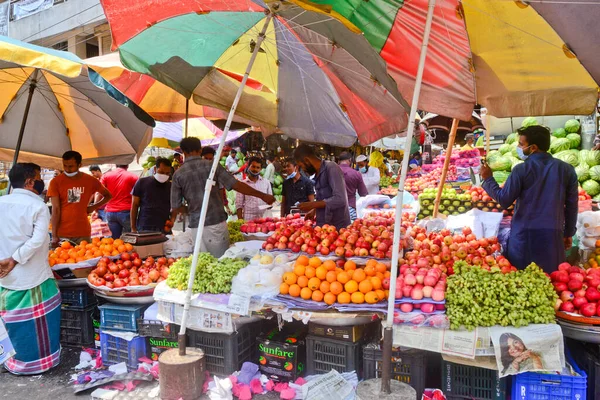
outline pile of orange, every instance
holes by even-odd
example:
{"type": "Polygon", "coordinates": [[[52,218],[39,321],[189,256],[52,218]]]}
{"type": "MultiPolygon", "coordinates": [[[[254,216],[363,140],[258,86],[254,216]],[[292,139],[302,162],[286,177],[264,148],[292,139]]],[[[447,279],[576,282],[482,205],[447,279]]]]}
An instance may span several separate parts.
{"type": "Polygon", "coordinates": [[[125,252],[129,252],[133,250],[133,245],[124,242],[120,239],[104,238],[95,238],[89,243],[83,240],[79,245],[73,246],[69,241],[62,242],[60,246],[53,250],[49,250],[49,263],[51,267],[57,264],[72,264],[99,257],[115,256],[125,252]]]}
{"type": "Polygon", "coordinates": [[[283,276],[283,281],[280,287],[280,293],[294,297],[300,297],[305,300],[312,300],[318,302],[324,302],[329,305],[336,303],[345,304],[351,303],[360,304],[365,303],[374,304],[387,299],[388,293],[382,289],[382,282],[385,278],[389,278],[390,274],[386,265],[372,259],[368,261],[364,268],[360,268],[352,261],[346,261],[343,269],[338,267],[334,261],[330,260],[323,262],[317,257],[309,258],[303,255],[296,260],[293,272],[286,272],[283,276]]]}

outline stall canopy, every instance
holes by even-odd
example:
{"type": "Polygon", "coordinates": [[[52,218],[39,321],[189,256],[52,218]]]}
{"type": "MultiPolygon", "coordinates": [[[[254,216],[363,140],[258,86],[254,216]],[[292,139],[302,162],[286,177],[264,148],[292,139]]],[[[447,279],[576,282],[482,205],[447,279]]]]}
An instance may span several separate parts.
{"type": "MultiPolygon", "coordinates": [[[[159,147],[175,149],[179,147],[179,143],[184,136],[185,126],[185,121],[170,123],[158,122],[153,132],[153,138],[148,147],[159,147]]],[[[210,121],[203,118],[193,118],[189,120],[188,133],[188,137],[196,137],[200,139],[202,146],[209,146],[218,145],[220,139],[224,132],[217,127],[210,121]]],[[[246,130],[230,131],[226,138],[227,142],[234,141],[246,133],[246,130]]]]}
{"type": "Polygon", "coordinates": [[[95,72],[88,69],[78,57],[71,53],[49,49],[21,42],[0,35],[0,160],[6,161],[13,160],[33,162],[45,167],[62,168],[62,154],[71,149],[81,153],[86,164],[99,163],[111,163],[128,164],[141,154],[151,139],[153,119],[95,72]]]}

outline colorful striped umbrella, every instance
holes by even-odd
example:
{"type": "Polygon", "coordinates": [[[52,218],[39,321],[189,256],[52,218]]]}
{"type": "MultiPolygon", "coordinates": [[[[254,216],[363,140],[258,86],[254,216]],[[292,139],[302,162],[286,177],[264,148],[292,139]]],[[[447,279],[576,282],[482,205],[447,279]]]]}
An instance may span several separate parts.
{"type": "Polygon", "coordinates": [[[152,118],[92,70],[88,70],[80,59],[71,53],[36,46],[0,36],[0,160],[34,162],[45,167],[62,168],[62,154],[68,150],[75,150],[81,153],[86,163],[112,163],[127,164],[133,161],[134,157],[141,154],[150,140],[154,123],[152,118]]]}
{"type": "Polygon", "coordinates": [[[263,1],[234,0],[230,1],[164,0],[153,1],[135,0],[130,1],[102,0],[102,4],[113,34],[113,47],[118,48],[123,66],[150,75],[200,104],[229,111],[262,29],[266,26],[261,45],[235,113],[256,123],[265,135],[280,132],[297,139],[350,147],[357,139],[365,145],[399,131],[407,125],[407,105],[387,72],[385,64],[359,30],[350,30],[340,21],[316,10],[311,11],[290,2],[265,2],[278,9],[273,14],[263,1]],[[303,23],[305,15],[311,15],[315,22],[308,24],[303,23]]]}
{"type": "MultiPolygon", "coordinates": [[[[148,147],[161,147],[174,149],[177,148],[185,133],[185,121],[180,121],[171,123],[158,122],[153,132],[153,138],[148,147]]],[[[209,146],[218,145],[220,139],[224,132],[208,120],[203,118],[189,118],[188,137],[196,137],[200,139],[202,146],[209,146]]],[[[244,130],[239,131],[230,131],[227,137],[227,143],[237,139],[247,132],[244,130]]]]}

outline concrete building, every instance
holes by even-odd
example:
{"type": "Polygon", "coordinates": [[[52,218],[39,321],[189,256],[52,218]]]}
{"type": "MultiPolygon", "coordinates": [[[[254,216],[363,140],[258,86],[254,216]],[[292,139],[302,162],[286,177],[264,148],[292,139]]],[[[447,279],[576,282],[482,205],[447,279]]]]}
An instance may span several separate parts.
{"type": "Polygon", "coordinates": [[[82,59],[110,53],[111,39],[110,31],[102,8],[98,0],[10,0],[9,37],[43,46],[73,52],[82,59]]]}

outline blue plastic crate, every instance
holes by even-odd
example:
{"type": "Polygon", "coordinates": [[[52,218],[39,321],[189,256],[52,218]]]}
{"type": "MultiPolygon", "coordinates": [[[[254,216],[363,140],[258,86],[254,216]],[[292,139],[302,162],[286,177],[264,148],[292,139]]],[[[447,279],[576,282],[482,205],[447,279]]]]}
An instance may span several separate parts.
{"type": "Polygon", "coordinates": [[[138,327],[137,320],[141,318],[146,306],[140,305],[123,305],[107,303],[98,307],[100,310],[100,326],[102,330],[110,330],[136,332],[138,331],[138,327]]]}
{"type": "Polygon", "coordinates": [[[130,341],[125,340],[101,331],[100,334],[101,350],[102,360],[104,365],[112,365],[125,362],[129,370],[136,370],[139,362],[138,359],[142,357],[148,357],[148,352],[147,341],[145,337],[138,336],[130,341]]]}
{"type": "Polygon", "coordinates": [[[574,376],[528,372],[520,374],[513,377],[512,395],[512,400],[586,400],[587,382],[587,374],[579,368],[568,352],[566,353],[567,361],[580,376],[574,376]]]}

